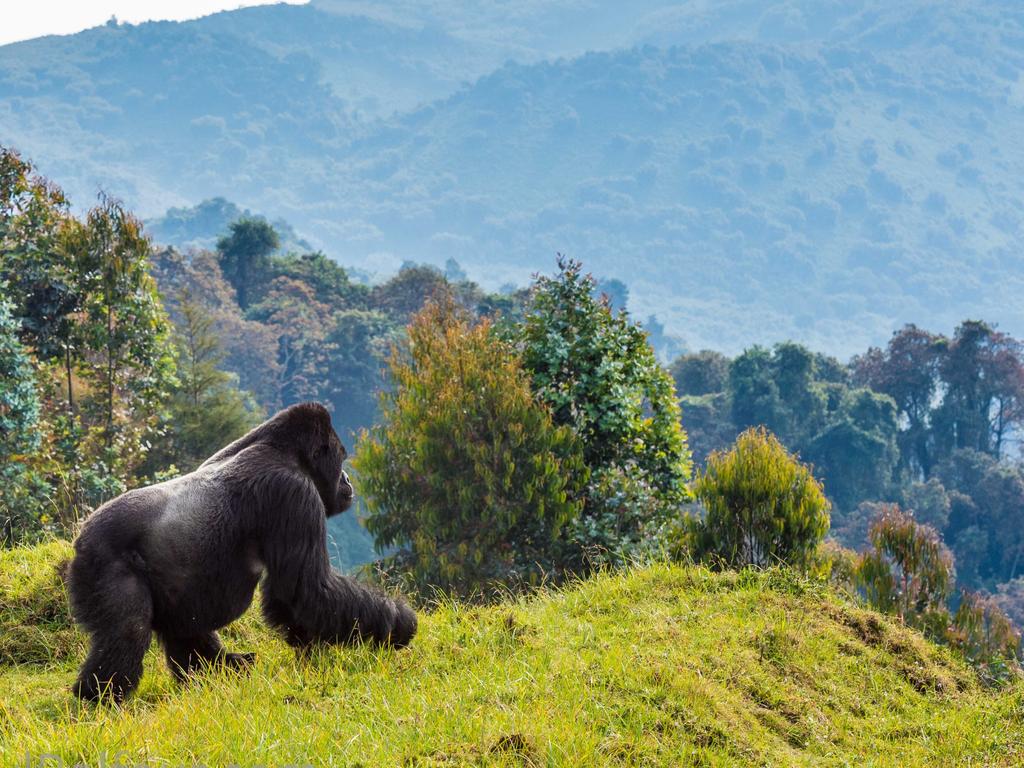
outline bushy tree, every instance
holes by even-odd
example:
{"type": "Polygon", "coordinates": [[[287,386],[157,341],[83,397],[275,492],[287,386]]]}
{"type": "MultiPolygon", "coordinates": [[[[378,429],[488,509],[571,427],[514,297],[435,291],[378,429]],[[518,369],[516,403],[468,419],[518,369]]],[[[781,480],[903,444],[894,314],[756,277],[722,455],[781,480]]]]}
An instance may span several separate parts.
{"type": "Polygon", "coordinates": [[[577,542],[585,551],[618,561],[648,544],[659,527],[677,516],[681,503],[688,499],[687,483],[691,465],[671,376],[660,366],[642,329],[623,312],[613,313],[605,299],[595,298],[594,278],[583,273],[580,263],[560,257],[556,277],[539,276],[534,285],[525,318],[512,332],[538,397],[550,407],[556,423],[570,427],[580,439],[591,476],[583,513],[574,533],[577,542]]]}
{"type": "Polygon", "coordinates": [[[851,510],[863,498],[886,498],[892,483],[893,473],[899,458],[896,439],[898,431],[897,414],[895,404],[890,397],[863,388],[851,389],[843,388],[837,392],[837,405],[828,410],[823,428],[808,441],[805,451],[806,458],[813,463],[831,498],[840,509],[851,510]]]}
{"type": "Polygon", "coordinates": [[[881,611],[897,615],[904,622],[928,632],[933,638],[943,638],[949,619],[946,605],[955,575],[952,556],[935,529],[918,523],[896,505],[885,505],[872,523],[869,533],[871,549],[862,555],[856,571],[857,583],[872,606],[881,611]]]}
{"type": "Polygon", "coordinates": [[[1020,632],[1002,609],[997,600],[974,592],[966,591],[961,596],[960,604],[952,618],[947,637],[950,645],[960,650],[985,681],[991,684],[1003,682],[1019,673],[1022,646],[1020,632]]]}
{"type": "Polygon", "coordinates": [[[22,538],[38,529],[40,523],[33,500],[25,485],[32,481],[29,459],[40,446],[40,406],[32,363],[18,338],[19,325],[11,314],[11,304],[3,298],[6,291],[6,285],[0,281],[0,545],[22,538]]]}
{"type": "Polygon", "coordinates": [[[694,556],[731,567],[764,566],[781,562],[802,568],[808,565],[829,527],[829,503],[820,484],[809,469],[788,452],[776,438],[763,428],[752,428],[741,433],[731,451],[713,453],[694,483],[694,490],[705,511],[704,518],[691,518],[688,526],[694,556]]]}
{"type": "Polygon", "coordinates": [[[450,297],[440,297],[413,317],[406,344],[393,350],[390,362],[392,389],[381,396],[381,424],[363,435],[354,463],[369,512],[366,524],[380,547],[401,547],[400,558],[417,582],[466,592],[492,581],[534,581],[551,566],[557,536],[564,525],[578,516],[581,485],[588,477],[572,430],[554,425],[550,414],[533,396],[528,377],[510,346],[494,337],[487,319],[475,325],[450,297]]]}
{"type": "Polygon", "coordinates": [[[149,474],[164,472],[172,465],[183,471],[189,471],[229,442],[239,437],[260,422],[264,415],[248,393],[239,390],[237,377],[220,369],[223,359],[219,341],[213,332],[213,318],[186,290],[177,298],[181,318],[174,331],[174,346],[177,380],[167,403],[161,439],[148,456],[144,473],[149,474]]]}
{"type": "Polygon", "coordinates": [[[729,376],[730,360],[722,353],[711,350],[701,350],[700,352],[682,355],[673,361],[669,369],[674,379],[678,394],[685,396],[700,396],[724,392],[728,386],[729,376]]]}
{"type": "Polygon", "coordinates": [[[263,277],[269,263],[269,256],[280,247],[279,237],[273,226],[264,219],[252,217],[244,217],[231,224],[229,233],[220,238],[217,243],[220,265],[224,275],[236,290],[238,303],[243,310],[247,309],[253,297],[253,289],[263,277]]]}

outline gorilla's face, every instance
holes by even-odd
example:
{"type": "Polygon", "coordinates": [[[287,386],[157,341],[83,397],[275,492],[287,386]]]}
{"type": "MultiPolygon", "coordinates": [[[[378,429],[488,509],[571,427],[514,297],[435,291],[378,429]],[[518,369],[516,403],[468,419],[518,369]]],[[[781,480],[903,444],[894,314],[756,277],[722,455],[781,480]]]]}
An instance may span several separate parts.
{"type": "Polygon", "coordinates": [[[338,513],[343,512],[351,507],[354,495],[354,490],[348,475],[345,471],[342,471],[339,479],[339,483],[337,491],[338,513]]]}
{"type": "Polygon", "coordinates": [[[353,487],[343,468],[344,462],[347,458],[347,451],[332,428],[325,436],[314,440],[311,456],[313,475],[325,507],[326,515],[330,517],[341,513],[351,506],[354,494],[353,487]]]}

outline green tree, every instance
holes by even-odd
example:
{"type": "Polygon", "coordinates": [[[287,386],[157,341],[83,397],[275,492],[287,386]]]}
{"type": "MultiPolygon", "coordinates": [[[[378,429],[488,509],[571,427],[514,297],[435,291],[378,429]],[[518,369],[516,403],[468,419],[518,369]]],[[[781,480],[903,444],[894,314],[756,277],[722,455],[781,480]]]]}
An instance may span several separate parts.
{"type": "Polygon", "coordinates": [[[951,646],[960,650],[988,684],[1004,682],[1019,676],[1021,653],[1021,633],[1001,608],[997,600],[974,592],[964,591],[946,637],[951,646]]]}
{"type": "Polygon", "coordinates": [[[677,392],[685,396],[700,396],[725,392],[728,386],[730,361],[724,354],[710,350],[701,350],[700,352],[682,355],[671,363],[669,370],[674,379],[677,392]]]}
{"type": "Polygon", "coordinates": [[[867,388],[849,389],[843,388],[839,394],[839,401],[835,409],[829,412],[824,428],[809,440],[805,452],[807,459],[813,462],[819,477],[823,479],[830,497],[841,510],[850,510],[863,499],[886,498],[892,482],[893,473],[899,458],[897,444],[898,424],[895,404],[890,397],[873,392],[867,388]]]}
{"type": "Polygon", "coordinates": [[[218,240],[217,249],[223,274],[235,289],[239,306],[244,310],[248,308],[252,298],[253,289],[267,270],[270,255],[280,247],[279,235],[266,220],[260,218],[244,217],[231,224],[229,233],[218,240]]]}
{"type": "Polygon", "coordinates": [[[654,543],[660,528],[678,517],[680,505],[690,497],[686,485],[692,465],[671,376],[660,366],[642,328],[631,321],[625,311],[613,313],[606,300],[595,298],[595,280],[582,272],[580,263],[559,257],[559,275],[536,279],[524,321],[510,329],[538,397],[551,408],[556,424],[570,427],[580,440],[591,475],[583,512],[571,536],[588,558],[620,560],[654,543]]]}
{"type": "Polygon", "coordinates": [[[419,585],[438,585],[465,593],[493,581],[536,581],[551,565],[559,530],[579,513],[580,486],[587,476],[572,430],[554,425],[548,411],[535,400],[528,379],[510,345],[495,339],[487,319],[474,326],[451,298],[442,298],[417,313],[408,329],[408,344],[393,351],[390,361],[392,388],[381,396],[381,424],[363,435],[354,463],[369,512],[366,524],[380,547],[401,546],[400,558],[419,585]]]}
{"type": "Polygon", "coordinates": [[[65,235],[64,247],[77,253],[84,289],[84,318],[80,330],[88,352],[84,361],[84,374],[90,380],[93,390],[87,404],[94,421],[101,425],[104,446],[129,468],[133,467],[144,451],[142,441],[157,419],[157,411],[173,380],[174,369],[169,340],[170,326],[149,270],[150,243],[142,231],[141,223],[117,201],[102,196],[99,204],[87,213],[85,221],[69,227],[65,235]]]}
{"type": "Polygon", "coordinates": [[[223,359],[220,343],[212,331],[213,319],[205,308],[193,299],[186,289],[178,298],[182,321],[175,328],[174,341],[177,384],[172,390],[167,406],[161,441],[147,457],[146,468],[152,473],[163,471],[172,465],[188,472],[226,444],[242,435],[261,421],[264,415],[249,394],[238,389],[237,377],[220,369],[223,359]]]}
{"type": "Polygon", "coordinates": [[[377,421],[379,393],[388,386],[385,368],[387,351],[397,339],[398,330],[389,317],[379,311],[345,310],[334,314],[331,329],[324,339],[329,353],[325,361],[327,386],[325,392],[326,399],[333,405],[334,423],[339,434],[349,445],[362,429],[370,427],[377,421]]]}
{"type": "Polygon", "coordinates": [[[820,484],[809,469],[788,452],[777,439],[763,428],[751,428],[740,434],[733,449],[726,453],[716,452],[709,457],[706,469],[700,473],[694,484],[695,494],[705,509],[704,519],[691,518],[689,527],[694,553],[699,558],[716,560],[729,567],[764,566],[780,562],[803,568],[810,564],[818,545],[829,529],[829,503],[820,484]]]}
{"type": "Polygon", "coordinates": [[[872,348],[852,361],[853,381],[857,384],[888,395],[894,400],[904,425],[899,436],[901,466],[909,471],[913,478],[919,480],[928,478],[936,461],[934,441],[931,431],[932,412],[939,385],[939,367],[948,343],[944,337],[928,332],[913,325],[908,325],[893,334],[885,350],[872,348]]]}
{"type": "Polygon", "coordinates": [[[60,361],[63,369],[67,411],[74,412],[73,369],[79,354],[76,318],[84,299],[80,268],[74,253],[61,247],[62,233],[70,219],[69,206],[62,192],[54,185],[34,173],[32,166],[11,150],[0,147],[0,281],[5,281],[14,304],[11,310],[20,324],[19,336],[33,351],[37,359],[46,362],[60,361]]]}
{"type": "Polygon", "coordinates": [[[29,460],[40,447],[39,423],[40,419],[40,406],[32,363],[18,338],[20,326],[11,313],[11,304],[3,298],[7,287],[0,281],[0,545],[22,539],[39,527],[40,522],[26,484],[31,482],[29,460]]]}
{"type": "Polygon", "coordinates": [[[946,605],[954,577],[953,558],[935,529],[918,523],[896,505],[885,505],[871,525],[869,536],[872,548],[862,556],[856,570],[856,581],[870,604],[880,611],[896,614],[903,622],[922,629],[935,639],[942,639],[950,619],[946,605]]]}

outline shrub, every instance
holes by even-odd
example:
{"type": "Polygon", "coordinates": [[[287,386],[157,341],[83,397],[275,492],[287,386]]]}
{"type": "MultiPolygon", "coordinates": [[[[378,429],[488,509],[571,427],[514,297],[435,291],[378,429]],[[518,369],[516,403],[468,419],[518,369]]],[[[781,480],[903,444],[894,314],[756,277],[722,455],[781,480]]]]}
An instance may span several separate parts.
{"type": "Polygon", "coordinates": [[[493,581],[537,581],[552,562],[554,543],[563,526],[579,514],[581,490],[587,478],[578,443],[570,429],[556,426],[546,408],[535,400],[526,374],[509,344],[496,340],[486,319],[475,326],[450,298],[441,297],[415,315],[409,327],[407,347],[394,349],[389,362],[393,388],[381,396],[381,424],[363,435],[354,463],[370,513],[366,523],[378,547],[400,546],[399,561],[409,569],[414,582],[467,592],[493,581]]]}
{"type": "Polygon", "coordinates": [[[761,566],[782,562],[802,569],[810,565],[818,545],[829,528],[829,505],[821,485],[813,476],[810,469],[789,453],[773,435],[761,427],[749,429],[740,434],[729,452],[714,452],[709,456],[706,468],[695,481],[694,490],[706,513],[703,519],[691,518],[687,527],[694,556],[730,567],[761,566]]]}
{"type": "Polygon", "coordinates": [[[934,638],[942,640],[949,620],[946,604],[954,576],[953,559],[937,531],[929,526],[918,523],[894,504],[884,506],[871,525],[868,535],[873,548],[862,555],[857,567],[856,580],[869,603],[880,611],[897,615],[906,623],[921,629],[934,638]]]}

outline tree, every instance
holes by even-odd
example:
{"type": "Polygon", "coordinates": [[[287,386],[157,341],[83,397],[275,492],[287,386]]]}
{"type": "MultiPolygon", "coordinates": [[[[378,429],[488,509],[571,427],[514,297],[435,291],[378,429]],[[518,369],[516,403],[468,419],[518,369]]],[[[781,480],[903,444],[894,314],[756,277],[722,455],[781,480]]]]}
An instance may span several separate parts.
{"type": "Polygon", "coordinates": [[[884,351],[874,347],[853,360],[851,366],[855,383],[892,397],[905,424],[899,438],[901,464],[912,472],[917,480],[929,477],[935,462],[934,443],[930,430],[932,409],[939,385],[938,369],[948,341],[943,337],[920,329],[913,325],[908,325],[893,335],[884,351]]]}
{"type": "Polygon", "coordinates": [[[948,642],[955,648],[960,650],[985,681],[992,684],[1006,681],[1020,674],[1021,634],[996,600],[974,592],[966,591],[961,596],[961,600],[948,631],[948,642]]]}
{"type": "Polygon", "coordinates": [[[942,403],[934,417],[938,441],[945,451],[968,448],[990,454],[998,458],[1002,455],[1007,434],[1019,425],[1024,417],[1024,349],[1017,340],[981,321],[965,321],[957,329],[939,366],[939,371],[944,388],[942,403]]]}
{"type": "Polygon", "coordinates": [[[84,299],[79,266],[73,253],[61,247],[61,234],[70,219],[69,206],[62,192],[48,181],[34,174],[33,168],[13,151],[0,147],[0,281],[5,281],[15,302],[11,310],[19,323],[19,336],[41,361],[61,361],[64,371],[67,411],[74,412],[73,367],[78,357],[75,315],[81,308],[84,299]]]}
{"type": "Polygon", "coordinates": [[[398,323],[405,324],[429,301],[449,292],[449,284],[442,272],[435,267],[427,265],[405,265],[397,274],[386,282],[373,288],[371,296],[371,306],[387,313],[398,323]]]}
{"type": "Polygon", "coordinates": [[[346,444],[351,445],[355,437],[362,429],[371,427],[377,421],[379,393],[388,386],[385,368],[387,351],[397,338],[397,330],[390,318],[378,311],[346,310],[334,314],[331,330],[326,335],[325,344],[330,353],[325,362],[327,384],[325,394],[333,406],[335,428],[346,444]]]}
{"type": "Polygon", "coordinates": [[[732,421],[739,430],[754,426],[764,426],[778,436],[782,442],[794,448],[806,445],[810,439],[823,425],[827,401],[823,390],[816,382],[817,356],[801,345],[791,343],[777,344],[772,351],[756,346],[747,350],[731,362],[729,378],[732,403],[732,421]]]}
{"type": "Polygon", "coordinates": [[[871,605],[882,612],[897,614],[902,621],[925,631],[934,638],[942,639],[949,619],[946,603],[954,576],[952,556],[935,529],[918,523],[896,505],[886,505],[871,525],[869,536],[872,549],[862,555],[856,571],[856,580],[871,605]]]}
{"type": "Polygon", "coordinates": [[[493,581],[535,581],[551,566],[560,529],[579,514],[581,485],[587,480],[580,448],[570,428],[555,426],[549,412],[535,400],[526,374],[510,345],[495,338],[486,319],[475,325],[451,298],[441,297],[413,317],[406,345],[394,348],[389,363],[393,388],[381,394],[381,424],[363,434],[354,463],[369,511],[366,524],[380,547],[402,547],[401,559],[417,582],[467,592],[493,581]]]}
{"type": "Polygon", "coordinates": [[[236,290],[239,306],[244,310],[248,308],[252,297],[252,290],[267,268],[269,256],[280,247],[279,235],[266,220],[260,218],[244,217],[231,224],[229,233],[218,240],[217,247],[221,267],[226,278],[236,290]]]}
{"type": "Polygon", "coordinates": [[[0,544],[7,544],[37,529],[40,521],[34,511],[26,485],[30,479],[29,457],[40,447],[39,425],[40,407],[31,360],[18,339],[19,324],[12,316],[10,303],[3,298],[7,287],[0,281],[0,544]]]}
{"type": "Polygon", "coordinates": [[[278,277],[285,277],[308,285],[318,301],[339,309],[361,309],[366,308],[370,293],[368,287],[351,281],[347,270],[321,252],[317,251],[298,255],[291,254],[270,259],[264,268],[267,275],[266,283],[271,283],[278,277]]]}
{"type": "Polygon", "coordinates": [[[677,358],[671,363],[669,370],[674,379],[677,392],[681,395],[698,396],[725,392],[728,386],[730,361],[724,354],[710,350],[701,350],[700,352],[683,355],[677,358]]]}
{"type": "Polygon", "coordinates": [[[822,487],[808,468],[787,452],[780,442],[762,427],[745,430],[728,453],[715,452],[708,459],[706,469],[699,474],[694,484],[695,495],[705,509],[704,519],[691,518],[689,527],[694,553],[699,558],[716,560],[729,567],[764,566],[782,562],[801,568],[809,564],[817,547],[829,528],[829,504],[822,487]]]}
{"type": "Polygon", "coordinates": [[[838,405],[828,413],[825,427],[808,441],[806,452],[807,459],[813,462],[829,493],[830,497],[841,510],[850,510],[863,499],[883,498],[887,496],[898,459],[897,437],[898,429],[896,407],[891,398],[865,388],[845,389],[838,391],[838,405]]]}
{"type": "Polygon", "coordinates": [[[551,409],[555,423],[570,427],[583,445],[584,458],[592,474],[583,513],[574,536],[582,549],[617,562],[652,543],[653,531],[677,517],[681,504],[689,498],[686,482],[691,470],[690,456],[671,377],[659,364],[641,327],[630,321],[627,312],[613,313],[606,300],[595,298],[594,278],[584,274],[579,263],[559,256],[557,277],[537,277],[523,323],[511,327],[510,334],[521,354],[535,394],[551,409]]]}
{"type": "Polygon", "coordinates": [[[262,421],[263,414],[250,395],[237,389],[237,377],[220,369],[223,359],[219,341],[213,332],[213,318],[186,290],[179,297],[181,320],[174,331],[174,341],[177,382],[170,395],[163,427],[163,438],[146,459],[149,472],[165,470],[170,464],[189,472],[226,444],[241,436],[262,421]]]}
{"type": "Polygon", "coordinates": [[[88,212],[84,222],[75,222],[65,231],[63,247],[76,252],[81,271],[85,298],[83,304],[84,317],[80,331],[88,352],[84,361],[85,375],[94,383],[95,391],[86,404],[94,418],[102,424],[104,447],[130,468],[141,458],[143,435],[155,423],[157,406],[166,395],[174,370],[169,340],[170,326],[149,271],[149,242],[142,232],[141,223],[118,202],[102,196],[99,204],[88,212]]]}
{"type": "Polygon", "coordinates": [[[247,312],[246,317],[273,329],[277,339],[277,376],[274,399],[283,407],[307,400],[327,399],[326,394],[329,386],[325,362],[332,352],[326,345],[326,336],[332,325],[332,311],[329,305],[318,300],[312,287],[306,283],[289,277],[278,277],[268,287],[264,298],[247,312]]]}
{"type": "Polygon", "coordinates": [[[280,329],[244,317],[237,304],[234,290],[223,277],[216,254],[202,251],[184,255],[172,249],[165,249],[152,255],[151,268],[163,298],[163,303],[174,325],[181,328],[184,320],[179,298],[186,295],[208,315],[212,322],[210,331],[218,338],[223,359],[219,367],[238,376],[240,390],[251,392],[264,412],[274,412],[280,409],[279,390],[281,371],[278,359],[280,329]]]}

